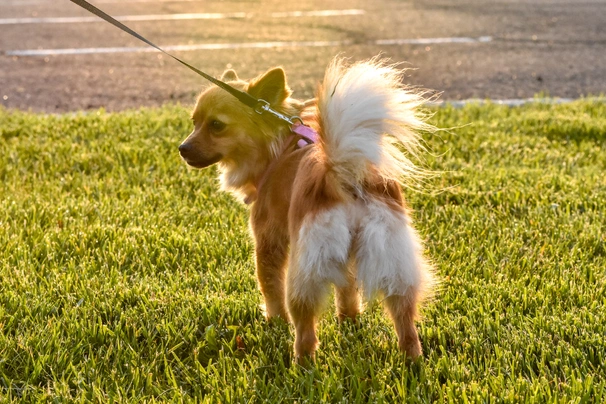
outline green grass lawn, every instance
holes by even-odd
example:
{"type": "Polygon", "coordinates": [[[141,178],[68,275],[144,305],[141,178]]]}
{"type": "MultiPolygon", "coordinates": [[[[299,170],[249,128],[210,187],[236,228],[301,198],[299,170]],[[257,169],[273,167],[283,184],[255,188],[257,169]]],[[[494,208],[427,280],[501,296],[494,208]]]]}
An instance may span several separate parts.
{"type": "Polygon", "coordinates": [[[406,196],[414,208],[417,225],[442,282],[437,298],[425,308],[420,330],[425,359],[408,366],[398,352],[394,331],[378,304],[369,304],[358,325],[338,323],[329,311],[319,325],[320,346],[315,366],[306,369],[293,364],[291,326],[267,323],[258,307],[261,302],[254,275],[253,246],[247,225],[247,208],[218,190],[214,169],[191,170],[178,158],[177,146],[190,130],[187,108],[173,107],[109,114],[45,116],[0,109],[0,401],[91,401],[326,402],[605,402],[606,386],[606,103],[587,100],[565,105],[530,105],[518,108],[470,105],[461,109],[437,108],[432,123],[451,130],[428,136],[429,153],[425,167],[442,173],[430,180],[425,191],[407,191],[406,196]]]}

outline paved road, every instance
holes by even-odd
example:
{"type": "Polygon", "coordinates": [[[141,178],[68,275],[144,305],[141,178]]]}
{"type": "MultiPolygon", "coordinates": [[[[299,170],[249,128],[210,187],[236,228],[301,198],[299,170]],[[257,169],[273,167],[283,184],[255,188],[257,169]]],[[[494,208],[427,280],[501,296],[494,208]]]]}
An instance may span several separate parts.
{"type": "MultiPolygon", "coordinates": [[[[379,0],[371,2],[362,0],[303,0],[296,2],[277,0],[246,1],[144,0],[97,0],[93,2],[115,16],[145,16],[143,21],[128,21],[129,25],[162,46],[201,45],[215,49],[181,50],[177,54],[211,74],[218,75],[227,67],[234,67],[242,77],[252,77],[274,65],[284,65],[296,95],[302,98],[311,96],[325,66],[333,56],[340,53],[354,59],[371,57],[381,52],[395,61],[403,61],[410,68],[408,80],[410,84],[442,92],[442,99],[451,100],[474,98],[510,99],[531,97],[538,93],[568,98],[606,93],[606,0],[379,0]],[[347,15],[324,16],[315,14],[292,17],[292,11],[310,12],[319,10],[357,10],[347,15]],[[185,13],[198,14],[177,20],[153,18],[185,13]],[[269,42],[280,42],[280,47],[263,47],[269,42]]],[[[60,112],[103,107],[113,110],[178,102],[190,105],[205,82],[162,54],[137,52],[26,56],[14,51],[103,48],[145,47],[142,43],[103,22],[47,20],[62,17],[89,17],[88,13],[67,0],[0,0],[0,104],[6,107],[49,112],[60,112]]]]}

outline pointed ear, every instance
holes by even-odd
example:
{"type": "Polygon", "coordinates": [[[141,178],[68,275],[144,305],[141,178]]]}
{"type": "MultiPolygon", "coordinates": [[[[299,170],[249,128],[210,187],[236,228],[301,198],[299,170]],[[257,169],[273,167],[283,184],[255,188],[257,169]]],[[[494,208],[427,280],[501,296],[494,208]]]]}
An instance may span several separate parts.
{"type": "Polygon", "coordinates": [[[227,69],[222,75],[220,80],[225,82],[230,81],[238,81],[239,79],[234,69],[227,69]]]}
{"type": "Polygon", "coordinates": [[[266,101],[273,105],[281,104],[286,98],[290,96],[292,92],[286,83],[286,76],[284,70],[279,67],[270,70],[264,74],[251,81],[248,88],[248,93],[255,97],[266,101]]]}

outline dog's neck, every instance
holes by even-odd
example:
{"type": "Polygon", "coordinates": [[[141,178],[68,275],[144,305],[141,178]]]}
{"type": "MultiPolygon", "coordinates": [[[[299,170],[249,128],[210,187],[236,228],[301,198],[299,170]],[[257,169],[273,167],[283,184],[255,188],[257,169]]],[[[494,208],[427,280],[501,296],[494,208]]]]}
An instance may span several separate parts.
{"type": "Polygon", "coordinates": [[[257,198],[258,189],[267,175],[273,162],[282,154],[285,143],[290,136],[290,131],[286,128],[279,131],[275,139],[267,144],[260,153],[248,156],[237,162],[223,162],[220,166],[221,173],[220,180],[223,189],[232,193],[239,199],[244,201],[247,205],[253,203],[257,198]]]}

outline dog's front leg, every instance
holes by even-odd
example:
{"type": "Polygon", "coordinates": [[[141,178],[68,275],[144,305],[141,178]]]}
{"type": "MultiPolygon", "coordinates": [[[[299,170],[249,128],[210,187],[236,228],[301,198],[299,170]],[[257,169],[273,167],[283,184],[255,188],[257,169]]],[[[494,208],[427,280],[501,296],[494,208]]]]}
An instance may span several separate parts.
{"type": "Polygon", "coordinates": [[[265,310],[267,318],[280,317],[288,322],[288,317],[285,300],[285,275],[288,247],[288,238],[285,234],[282,238],[275,234],[271,234],[253,228],[255,232],[256,269],[259,286],[265,301],[265,310]]]}

